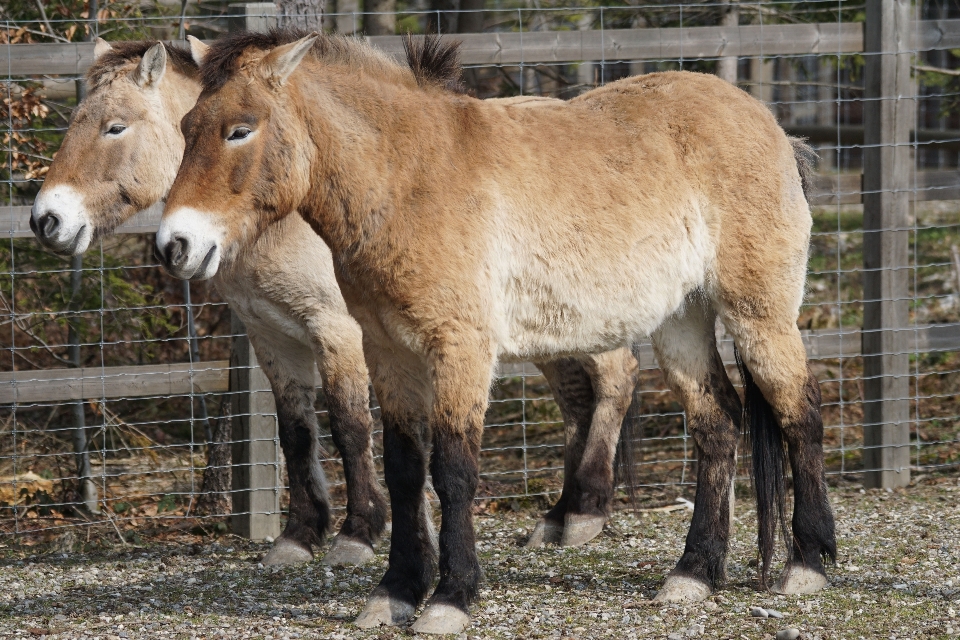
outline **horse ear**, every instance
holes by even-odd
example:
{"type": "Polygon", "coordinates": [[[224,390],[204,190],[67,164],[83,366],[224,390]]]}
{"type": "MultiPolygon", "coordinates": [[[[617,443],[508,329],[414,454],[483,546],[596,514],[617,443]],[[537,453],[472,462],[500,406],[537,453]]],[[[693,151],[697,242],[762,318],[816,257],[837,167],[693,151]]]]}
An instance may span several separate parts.
{"type": "Polygon", "coordinates": [[[278,47],[272,51],[263,59],[262,68],[266,76],[281,86],[295,69],[319,37],[319,34],[314,33],[295,42],[278,47]]]}
{"type": "Polygon", "coordinates": [[[97,37],[95,42],[94,55],[94,62],[95,62],[108,52],[112,50],[112,46],[108,42],[101,38],[97,37]]]}
{"type": "Polygon", "coordinates": [[[134,79],[140,87],[157,86],[165,71],[167,60],[167,56],[165,47],[162,42],[158,42],[145,52],[134,74],[134,79]]]}
{"type": "Polygon", "coordinates": [[[197,38],[188,34],[187,39],[189,43],[192,57],[197,66],[201,65],[203,60],[207,54],[210,47],[197,38]]]}

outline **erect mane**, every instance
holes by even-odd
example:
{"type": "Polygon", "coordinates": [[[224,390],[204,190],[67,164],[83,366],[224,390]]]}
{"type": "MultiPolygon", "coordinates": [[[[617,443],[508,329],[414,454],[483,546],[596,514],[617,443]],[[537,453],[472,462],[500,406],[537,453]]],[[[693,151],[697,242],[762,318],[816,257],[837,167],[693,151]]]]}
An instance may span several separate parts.
{"type": "Polygon", "coordinates": [[[457,41],[447,41],[438,35],[427,35],[420,39],[416,39],[408,32],[403,40],[407,63],[412,72],[420,85],[433,83],[454,92],[461,93],[465,91],[462,81],[462,66],[460,60],[460,49],[461,43],[457,41]]]}
{"type": "MultiPolygon", "coordinates": [[[[147,40],[145,41],[118,41],[110,43],[111,49],[102,55],[90,68],[87,73],[86,78],[89,88],[94,89],[111,80],[117,72],[126,67],[132,62],[139,62],[147,51],[159,41],[147,40]]],[[[170,62],[175,70],[193,79],[199,76],[199,70],[189,50],[167,43],[163,43],[170,62]]]]}
{"type": "MultiPolygon", "coordinates": [[[[408,66],[402,65],[361,38],[338,35],[320,34],[311,52],[319,61],[359,67],[372,74],[399,81],[412,81],[421,86],[436,85],[452,91],[460,91],[460,77],[462,72],[459,61],[459,42],[445,42],[438,36],[427,36],[419,42],[408,35],[404,43],[408,66]]],[[[203,60],[200,72],[203,90],[217,90],[237,71],[237,62],[243,53],[251,49],[265,51],[294,42],[311,34],[307,31],[295,28],[275,28],[265,32],[240,32],[227,35],[213,42],[203,60]]]]}

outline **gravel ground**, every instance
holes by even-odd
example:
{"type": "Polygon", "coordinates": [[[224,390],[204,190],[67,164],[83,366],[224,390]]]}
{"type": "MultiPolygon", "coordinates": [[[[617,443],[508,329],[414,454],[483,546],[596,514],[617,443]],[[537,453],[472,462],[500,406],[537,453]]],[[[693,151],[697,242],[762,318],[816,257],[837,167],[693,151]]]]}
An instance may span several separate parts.
{"type": "MultiPolygon", "coordinates": [[[[691,512],[618,512],[603,535],[582,549],[546,548],[529,552],[519,546],[533,526],[537,512],[524,510],[475,518],[485,579],[472,626],[462,638],[722,638],[746,639],[771,638],[780,630],[796,628],[804,639],[960,638],[960,479],[929,478],[903,492],[867,491],[852,487],[830,489],[838,523],[840,561],[830,570],[831,586],[818,595],[785,597],[757,591],[752,511],[742,502],[729,560],[728,585],[704,603],[685,606],[658,606],[650,600],[679,555],[691,512]],[[777,610],[783,618],[751,616],[753,607],[777,610]]],[[[362,632],[349,624],[386,566],[385,544],[374,562],[362,568],[329,570],[317,563],[295,568],[264,569],[257,564],[266,547],[226,535],[209,544],[120,547],[95,554],[57,553],[28,556],[11,546],[0,550],[0,638],[117,638],[394,638],[411,635],[407,628],[362,632]]]]}

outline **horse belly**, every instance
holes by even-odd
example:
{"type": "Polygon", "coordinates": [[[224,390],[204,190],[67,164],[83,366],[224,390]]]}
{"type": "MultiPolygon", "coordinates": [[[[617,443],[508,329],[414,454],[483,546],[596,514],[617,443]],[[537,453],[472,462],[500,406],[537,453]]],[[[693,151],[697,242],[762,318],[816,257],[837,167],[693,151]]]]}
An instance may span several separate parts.
{"type": "Polygon", "coordinates": [[[630,345],[648,336],[679,308],[690,292],[704,286],[713,252],[705,224],[699,230],[695,227],[660,244],[656,251],[648,249],[622,253],[614,258],[607,256],[583,257],[574,265],[560,261],[513,260],[512,268],[501,280],[502,304],[496,309],[500,319],[496,322],[501,359],[506,361],[534,359],[572,354],[597,353],[630,345]]]}

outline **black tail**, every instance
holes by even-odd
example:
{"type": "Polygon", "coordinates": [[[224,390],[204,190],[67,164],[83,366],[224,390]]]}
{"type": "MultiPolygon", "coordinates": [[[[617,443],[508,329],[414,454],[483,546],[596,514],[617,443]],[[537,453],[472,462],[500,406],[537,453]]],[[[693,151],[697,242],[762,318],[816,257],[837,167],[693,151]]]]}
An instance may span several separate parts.
{"type": "Polygon", "coordinates": [[[802,138],[788,136],[788,139],[793,149],[795,161],[801,178],[802,188],[804,194],[808,199],[812,185],[812,181],[814,170],[819,161],[819,157],[815,150],[802,138]]]}
{"type": "Polygon", "coordinates": [[[614,474],[614,486],[622,486],[626,491],[632,508],[636,511],[638,507],[636,487],[637,488],[635,451],[642,446],[642,428],[640,422],[641,410],[640,405],[641,401],[637,389],[634,389],[631,403],[624,417],[615,455],[614,474]]]}
{"type": "Polygon", "coordinates": [[[769,404],[763,396],[741,358],[739,353],[735,348],[735,356],[744,387],[743,428],[752,444],[752,457],[753,477],[757,503],[758,531],[758,545],[761,557],[761,586],[765,588],[776,545],[776,528],[779,521],[785,545],[789,543],[792,537],[786,521],[785,450],[784,441],[780,427],[769,404]]]}

